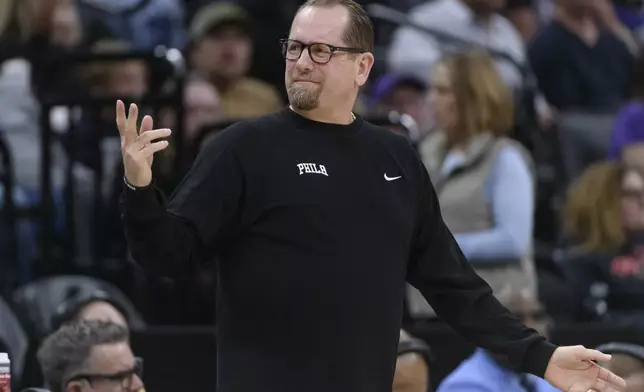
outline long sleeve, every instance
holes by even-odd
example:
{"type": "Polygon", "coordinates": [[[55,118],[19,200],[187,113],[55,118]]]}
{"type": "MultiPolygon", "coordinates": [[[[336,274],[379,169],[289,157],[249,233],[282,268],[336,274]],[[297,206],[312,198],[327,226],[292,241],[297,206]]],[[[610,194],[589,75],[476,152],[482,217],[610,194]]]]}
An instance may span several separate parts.
{"type": "Polygon", "coordinates": [[[474,233],[456,234],[455,237],[465,256],[473,262],[477,260],[502,259],[520,259],[530,247],[532,240],[534,204],[534,183],[529,169],[524,159],[515,148],[506,148],[500,151],[493,170],[486,186],[486,191],[492,209],[495,226],[491,229],[474,233]]]}
{"type": "Polygon", "coordinates": [[[420,166],[419,193],[419,219],[409,262],[407,280],[420,291],[438,315],[460,334],[478,346],[506,356],[509,363],[518,371],[531,373],[543,378],[546,367],[555,348],[535,331],[524,326],[522,322],[499,303],[488,284],[476,274],[443,221],[436,193],[425,169],[420,166]]]}
{"type": "MultiPolygon", "coordinates": [[[[223,134],[201,151],[190,171],[178,187],[167,208],[160,193],[153,184],[146,188],[134,190],[125,187],[122,208],[122,214],[126,236],[133,259],[147,270],[162,275],[175,277],[179,275],[189,274],[198,264],[212,258],[213,249],[227,236],[232,234],[242,190],[243,176],[239,161],[229,144],[230,137],[223,134]]],[[[233,129],[228,129],[227,134],[232,133],[233,129]]]]}
{"type": "Polygon", "coordinates": [[[528,60],[531,67],[537,80],[539,89],[544,95],[547,101],[554,107],[560,110],[564,110],[570,107],[574,107],[579,105],[581,101],[578,89],[571,79],[558,77],[558,74],[567,70],[562,69],[558,61],[561,57],[556,45],[549,31],[552,27],[546,27],[534,40],[528,48],[528,60]]]}

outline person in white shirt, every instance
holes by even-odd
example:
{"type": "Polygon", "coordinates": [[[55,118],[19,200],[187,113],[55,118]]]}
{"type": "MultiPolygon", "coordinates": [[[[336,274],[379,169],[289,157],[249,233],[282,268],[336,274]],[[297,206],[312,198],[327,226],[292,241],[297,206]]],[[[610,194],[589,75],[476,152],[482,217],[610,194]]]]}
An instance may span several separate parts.
{"type": "MultiPolygon", "coordinates": [[[[416,24],[457,37],[475,46],[484,46],[505,53],[516,63],[523,64],[526,57],[525,46],[519,33],[512,23],[498,12],[504,5],[504,0],[433,0],[412,9],[409,14],[410,20],[416,24]]],[[[413,73],[423,78],[427,78],[433,65],[445,51],[454,50],[454,46],[450,43],[443,42],[420,30],[407,26],[402,26],[394,34],[387,59],[388,65],[392,71],[400,73],[413,73]]],[[[498,69],[504,81],[514,89],[522,85],[521,71],[513,64],[505,59],[497,62],[498,69]]]]}

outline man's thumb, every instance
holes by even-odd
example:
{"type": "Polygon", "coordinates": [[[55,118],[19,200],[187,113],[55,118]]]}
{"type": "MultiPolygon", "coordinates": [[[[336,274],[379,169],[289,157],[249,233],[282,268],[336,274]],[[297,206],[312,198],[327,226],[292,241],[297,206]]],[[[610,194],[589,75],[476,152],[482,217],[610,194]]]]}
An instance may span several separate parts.
{"type": "Polygon", "coordinates": [[[600,362],[606,362],[610,361],[611,357],[611,355],[605,354],[597,350],[589,349],[585,349],[582,360],[586,360],[600,362]]]}

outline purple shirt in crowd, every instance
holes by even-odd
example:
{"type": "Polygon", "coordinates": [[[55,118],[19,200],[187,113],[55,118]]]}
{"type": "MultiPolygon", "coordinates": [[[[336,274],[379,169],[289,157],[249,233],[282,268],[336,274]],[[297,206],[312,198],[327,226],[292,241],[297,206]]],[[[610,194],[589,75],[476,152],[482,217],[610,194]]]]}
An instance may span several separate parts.
{"type": "Polygon", "coordinates": [[[629,145],[639,143],[644,143],[644,102],[640,101],[628,104],[622,108],[618,114],[614,124],[609,152],[609,159],[620,159],[624,148],[629,145]]]}

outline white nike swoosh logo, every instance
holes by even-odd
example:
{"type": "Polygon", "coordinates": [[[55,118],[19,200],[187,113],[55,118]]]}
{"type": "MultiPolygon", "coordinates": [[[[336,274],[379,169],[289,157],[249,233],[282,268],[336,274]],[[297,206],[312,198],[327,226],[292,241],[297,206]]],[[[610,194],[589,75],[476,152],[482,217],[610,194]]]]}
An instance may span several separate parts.
{"type": "Polygon", "coordinates": [[[393,177],[388,177],[386,173],[384,175],[385,180],[388,181],[393,181],[401,178],[401,176],[393,177]]]}

